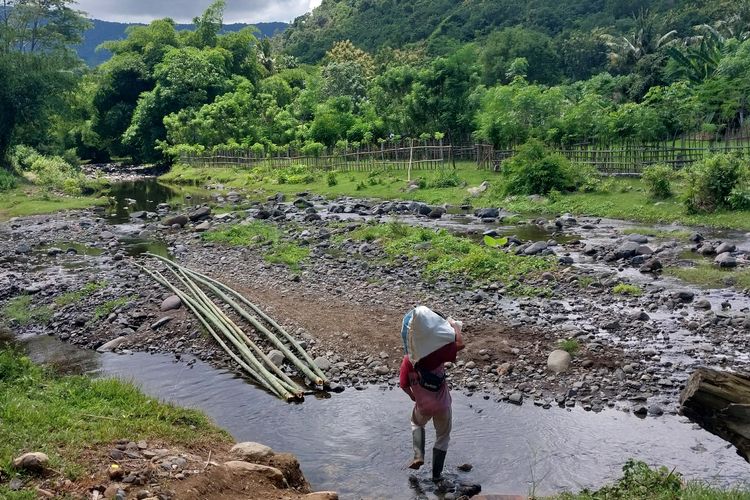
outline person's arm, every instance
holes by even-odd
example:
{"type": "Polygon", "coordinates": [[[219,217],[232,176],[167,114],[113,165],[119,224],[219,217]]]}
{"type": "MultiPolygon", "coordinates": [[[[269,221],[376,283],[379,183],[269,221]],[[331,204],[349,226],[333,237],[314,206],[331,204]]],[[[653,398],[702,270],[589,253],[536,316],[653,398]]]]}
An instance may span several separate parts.
{"type": "Polygon", "coordinates": [[[411,388],[409,378],[409,374],[412,368],[411,363],[407,356],[405,355],[400,368],[399,383],[402,390],[409,396],[412,401],[415,401],[415,397],[411,388]]]}
{"type": "Polygon", "coordinates": [[[466,347],[463,341],[462,330],[462,324],[456,321],[449,317],[448,322],[453,328],[455,332],[455,336],[456,350],[457,352],[462,350],[466,347]]]}

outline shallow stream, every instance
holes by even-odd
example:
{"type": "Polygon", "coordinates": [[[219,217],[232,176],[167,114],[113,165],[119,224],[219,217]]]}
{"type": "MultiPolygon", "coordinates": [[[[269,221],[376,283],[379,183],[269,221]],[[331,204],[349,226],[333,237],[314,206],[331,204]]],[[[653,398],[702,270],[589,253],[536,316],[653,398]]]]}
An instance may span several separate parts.
{"type": "MultiPolygon", "coordinates": [[[[34,361],[51,364],[59,370],[117,377],[134,382],[155,398],[204,411],[239,441],[260,441],[279,451],[294,453],[301,462],[304,473],[315,489],[337,490],[343,498],[383,498],[396,499],[431,498],[412,489],[404,466],[411,452],[408,398],[397,389],[372,387],[363,391],[349,390],[326,399],[308,398],[303,404],[285,404],[234,375],[185,356],[178,362],[173,356],[143,354],[96,354],[45,336],[23,338],[21,344],[34,361]]],[[[642,419],[614,410],[596,414],[577,409],[543,409],[528,405],[518,407],[454,393],[454,430],[446,468],[455,479],[481,484],[485,493],[508,494],[545,494],[598,486],[618,477],[625,461],[632,457],[679,470],[689,478],[701,479],[716,485],[742,485],[750,468],[727,443],[676,416],[642,419]],[[475,467],[468,473],[458,473],[455,466],[468,462],[475,467]]],[[[419,478],[426,479],[427,470],[422,470],[419,478]]],[[[432,436],[428,431],[428,447],[432,436]]]]}

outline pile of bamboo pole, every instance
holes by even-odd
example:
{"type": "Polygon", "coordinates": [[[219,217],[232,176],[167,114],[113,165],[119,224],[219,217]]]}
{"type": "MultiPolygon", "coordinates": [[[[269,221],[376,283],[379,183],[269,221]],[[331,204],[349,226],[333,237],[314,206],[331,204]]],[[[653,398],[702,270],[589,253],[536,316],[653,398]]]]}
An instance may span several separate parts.
{"type": "Polygon", "coordinates": [[[221,282],[157,255],[148,253],[143,255],[162,261],[175,280],[170,281],[159,271],[135,263],[140,268],[179,297],[185,306],[194,314],[209,333],[239,366],[256,382],[280,398],[289,401],[303,399],[304,389],[269,359],[263,351],[212,299],[209,294],[228,305],[278,350],[284,354],[286,360],[298,369],[301,374],[317,386],[328,386],[328,379],[298,342],[276,322],[241,294],[221,282]]]}

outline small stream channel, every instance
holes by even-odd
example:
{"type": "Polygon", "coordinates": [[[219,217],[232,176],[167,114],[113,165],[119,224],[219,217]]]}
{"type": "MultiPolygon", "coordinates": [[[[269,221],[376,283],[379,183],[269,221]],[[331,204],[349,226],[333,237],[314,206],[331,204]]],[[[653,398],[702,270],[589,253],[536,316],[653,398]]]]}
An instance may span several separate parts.
{"type": "MultiPolygon", "coordinates": [[[[411,451],[408,398],[398,390],[374,387],[361,391],[349,390],[326,399],[309,398],[303,404],[285,404],[230,373],[185,356],[179,362],[169,355],[129,354],[101,354],[80,349],[47,336],[33,336],[18,341],[32,359],[67,373],[87,373],[132,381],[155,398],[204,411],[239,441],[260,441],[279,451],[294,453],[301,462],[304,473],[315,489],[337,490],[343,498],[386,498],[393,499],[434,498],[412,489],[404,466],[411,451]]],[[[630,457],[680,470],[687,478],[700,479],[716,485],[743,485],[750,468],[727,443],[676,416],[641,419],[615,410],[596,414],[577,409],[543,410],[530,405],[518,407],[454,393],[454,430],[447,468],[455,479],[481,484],[485,493],[528,494],[535,485],[537,495],[599,486],[619,476],[622,465],[630,457]],[[469,473],[456,473],[456,465],[470,462],[475,468],[469,473]]],[[[422,470],[422,484],[428,484],[426,470],[422,470]]]]}

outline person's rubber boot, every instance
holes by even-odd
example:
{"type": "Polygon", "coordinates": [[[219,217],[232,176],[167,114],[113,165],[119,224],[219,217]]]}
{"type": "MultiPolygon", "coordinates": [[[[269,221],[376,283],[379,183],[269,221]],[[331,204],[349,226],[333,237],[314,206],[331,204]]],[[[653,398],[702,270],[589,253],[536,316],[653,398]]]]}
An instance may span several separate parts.
{"type": "Polygon", "coordinates": [[[417,470],[424,464],[425,444],[425,430],[423,427],[413,430],[413,442],[414,458],[408,467],[411,469],[417,470]]]}
{"type": "Polygon", "coordinates": [[[446,451],[433,448],[432,478],[433,482],[439,482],[442,478],[442,473],[447,453],[446,451]]]}

